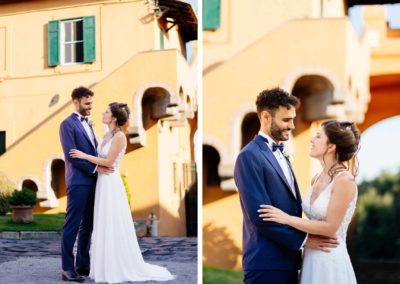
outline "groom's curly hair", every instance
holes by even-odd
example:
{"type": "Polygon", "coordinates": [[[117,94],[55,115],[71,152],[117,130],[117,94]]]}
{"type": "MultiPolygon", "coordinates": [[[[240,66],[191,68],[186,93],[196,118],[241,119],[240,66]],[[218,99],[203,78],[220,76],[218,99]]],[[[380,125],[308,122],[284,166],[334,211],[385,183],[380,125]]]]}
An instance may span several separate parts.
{"type": "Polygon", "coordinates": [[[256,100],[257,112],[259,116],[262,111],[266,110],[274,115],[276,110],[280,107],[285,107],[289,109],[293,107],[297,108],[300,104],[300,103],[297,97],[289,95],[289,93],[278,87],[274,88],[261,91],[256,100]]]}
{"type": "Polygon", "coordinates": [[[78,87],[73,90],[71,95],[72,99],[73,100],[77,99],[78,101],[83,97],[90,97],[94,96],[94,93],[89,89],[85,87],[81,86],[79,87],[78,87]]]}

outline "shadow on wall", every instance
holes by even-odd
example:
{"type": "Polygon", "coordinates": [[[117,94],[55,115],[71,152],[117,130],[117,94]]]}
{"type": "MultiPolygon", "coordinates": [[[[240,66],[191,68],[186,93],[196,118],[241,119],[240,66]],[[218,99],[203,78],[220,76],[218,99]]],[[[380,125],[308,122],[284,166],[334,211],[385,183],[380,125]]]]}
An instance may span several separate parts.
{"type": "Polygon", "coordinates": [[[219,268],[228,268],[233,269],[237,267],[240,260],[238,257],[243,253],[235,244],[229,233],[225,227],[217,227],[212,223],[208,223],[203,226],[203,262],[208,265],[213,266],[219,268]],[[222,263],[224,266],[220,267],[222,263]]]}

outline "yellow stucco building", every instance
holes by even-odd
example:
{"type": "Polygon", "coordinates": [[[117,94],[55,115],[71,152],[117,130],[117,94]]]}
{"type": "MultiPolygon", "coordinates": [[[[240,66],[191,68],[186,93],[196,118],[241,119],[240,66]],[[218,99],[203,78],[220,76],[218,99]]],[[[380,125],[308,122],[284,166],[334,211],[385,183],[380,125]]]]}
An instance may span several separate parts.
{"type": "Polygon", "coordinates": [[[36,191],[40,201],[34,210],[48,213],[65,211],[66,199],[64,173],[64,159],[59,139],[59,124],[74,110],[71,100],[71,91],[78,86],[88,86],[94,93],[94,107],[91,117],[97,138],[102,138],[104,131],[101,122],[101,115],[111,101],[127,102],[132,112],[127,132],[129,144],[121,165],[121,174],[125,175],[131,194],[131,206],[134,219],[146,219],[151,211],[159,218],[159,236],[183,236],[187,234],[187,221],[193,225],[196,221],[194,215],[188,216],[184,198],[195,178],[195,170],[193,150],[193,139],[197,126],[196,53],[188,60],[186,44],[197,40],[197,17],[191,5],[184,1],[172,0],[147,1],[143,0],[92,0],[52,1],[38,0],[34,1],[0,1],[0,143],[0,170],[16,183],[18,188],[28,187],[36,191]]]}
{"type": "Polygon", "coordinates": [[[256,113],[255,100],[260,91],[264,89],[279,86],[301,99],[302,104],[298,111],[293,136],[286,146],[294,157],[293,165],[302,195],[308,190],[311,178],[319,169],[319,164],[308,157],[309,140],[322,120],[330,118],[355,121],[362,130],[383,119],[400,113],[400,97],[393,94],[399,90],[400,62],[400,32],[388,27],[383,6],[363,6],[364,31],[361,36],[357,35],[347,15],[349,6],[359,4],[364,1],[312,0],[274,1],[270,0],[235,1],[221,0],[204,0],[203,29],[204,58],[203,63],[203,197],[203,264],[224,268],[241,270],[242,236],[242,214],[233,178],[233,171],[235,160],[242,147],[248,143],[259,130],[259,122],[256,113]]]}

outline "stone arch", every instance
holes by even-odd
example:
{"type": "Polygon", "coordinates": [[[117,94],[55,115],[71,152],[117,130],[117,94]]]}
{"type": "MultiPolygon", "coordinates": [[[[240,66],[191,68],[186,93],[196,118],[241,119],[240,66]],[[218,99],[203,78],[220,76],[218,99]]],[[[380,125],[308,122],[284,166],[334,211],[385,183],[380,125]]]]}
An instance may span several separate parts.
{"type": "Polygon", "coordinates": [[[221,159],[220,155],[217,149],[216,149],[212,146],[211,145],[203,144],[203,182],[204,186],[219,186],[221,182],[221,178],[219,174],[218,170],[219,164],[220,166],[221,159]]]}
{"type": "Polygon", "coordinates": [[[256,112],[250,112],[245,115],[242,122],[241,129],[241,139],[242,143],[241,144],[241,148],[242,148],[247,145],[250,141],[252,141],[255,135],[257,135],[260,129],[260,121],[256,112]]]}
{"type": "Polygon", "coordinates": [[[33,192],[37,193],[38,192],[38,188],[37,184],[32,180],[30,179],[26,179],[24,180],[23,180],[21,185],[21,189],[26,188],[32,191],[33,192]]]}
{"type": "Polygon", "coordinates": [[[298,68],[287,74],[283,79],[280,84],[280,85],[284,90],[288,91],[292,90],[296,83],[301,77],[311,75],[316,76],[320,76],[326,78],[333,86],[334,91],[333,96],[333,100],[338,102],[340,101],[344,101],[347,93],[341,83],[336,74],[327,68],[319,66],[303,66],[298,68]]]}
{"type": "Polygon", "coordinates": [[[129,128],[128,127],[128,132],[130,143],[135,144],[139,144],[143,146],[146,144],[146,136],[145,132],[147,128],[155,124],[158,119],[163,119],[163,118],[176,115],[178,111],[179,102],[180,98],[170,86],[162,82],[156,82],[152,83],[147,83],[138,88],[133,98],[133,110],[129,128]]]}
{"type": "Polygon", "coordinates": [[[256,107],[255,103],[249,103],[241,106],[237,109],[233,115],[231,126],[231,135],[230,139],[231,143],[231,161],[229,161],[232,165],[232,174],[233,172],[233,168],[234,162],[240,151],[243,145],[243,139],[242,128],[243,122],[247,115],[251,113],[256,113],[256,107]]]}
{"type": "Polygon", "coordinates": [[[51,156],[45,161],[44,168],[44,187],[41,193],[41,198],[46,199],[39,204],[43,207],[57,208],[60,204],[58,199],[66,195],[65,174],[65,162],[63,154],[56,154],[51,156]],[[61,188],[57,188],[58,185],[61,188]],[[59,194],[57,194],[59,190],[59,194]]]}
{"type": "Polygon", "coordinates": [[[223,166],[226,161],[228,156],[228,152],[224,144],[220,141],[214,137],[209,135],[203,134],[203,145],[207,145],[213,147],[218,152],[220,159],[219,165],[218,168],[218,172],[220,176],[224,176],[224,171],[223,166]]]}
{"type": "Polygon", "coordinates": [[[20,177],[17,183],[17,187],[20,191],[24,187],[26,187],[37,193],[39,196],[39,194],[41,187],[42,184],[39,178],[33,175],[25,175],[20,177]]]}
{"type": "Polygon", "coordinates": [[[392,74],[388,75],[370,76],[370,91],[371,95],[364,121],[360,124],[358,126],[361,131],[365,131],[366,129],[378,122],[384,119],[392,117],[400,114],[400,98],[398,90],[400,89],[400,74],[392,74]]]}

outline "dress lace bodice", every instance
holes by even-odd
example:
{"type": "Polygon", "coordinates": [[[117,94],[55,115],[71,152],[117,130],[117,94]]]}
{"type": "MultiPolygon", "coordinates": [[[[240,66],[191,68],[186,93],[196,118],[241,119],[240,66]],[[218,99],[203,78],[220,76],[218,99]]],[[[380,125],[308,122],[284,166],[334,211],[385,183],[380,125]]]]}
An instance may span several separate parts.
{"type": "MultiPolygon", "coordinates": [[[[99,157],[104,158],[106,158],[108,154],[113,141],[114,137],[113,137],[103,145],[103,143],[99,144],[97,150],[99,157]]],[[[122,148],[115,161],[113,165],[114,169],[119,169],[120,167],[120,163],[126,151],[127,143],[126,139],[125,138],[125,143],[123,148],[122,148]]],[[[119,171],[115,171],[113,172],[117,172],[119,171]]]]}
{"type": "MultiPolygon", "coordinates": [[[[307,217],[312,220],[326,220],[328,208],[331,196],[332,188],[336,178],[341,174],[347,171],[342,171],[333,178],[333,179],[314,201],[311,205],[312,188],[309,191],[303,199],[302,208],[307,217]]],[[[346,240],[347,231],[349,224],[351,220],[356,207],[357,194],[355,194],[347,209],[346,213],[341,224],[338,229],[337,234],[336,232],[337,237],[343,240],[346,240]]]]}

